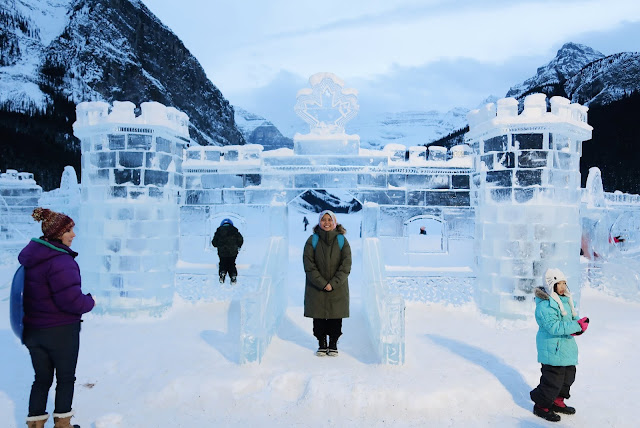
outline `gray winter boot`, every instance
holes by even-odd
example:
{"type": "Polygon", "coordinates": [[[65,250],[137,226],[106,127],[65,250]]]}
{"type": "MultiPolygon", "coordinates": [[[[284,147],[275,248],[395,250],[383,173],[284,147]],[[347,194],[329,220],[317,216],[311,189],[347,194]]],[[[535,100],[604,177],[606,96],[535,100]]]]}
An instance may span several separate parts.
{"type": "Polygon", "coordinates": [[[27,425],[28,428],[44,428],[45,424],[48,419],[49,415],[47,414],[43,414],[45,415],[27,417],[26,421],[27,425]]]}

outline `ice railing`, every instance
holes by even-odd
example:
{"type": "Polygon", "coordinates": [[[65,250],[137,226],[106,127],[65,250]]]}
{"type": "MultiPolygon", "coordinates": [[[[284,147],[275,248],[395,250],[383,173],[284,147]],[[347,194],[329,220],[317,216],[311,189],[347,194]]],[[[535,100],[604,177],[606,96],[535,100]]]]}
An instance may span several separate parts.
{"type": "Polygon", "coordinates": [[[286,296],[285,292],[286,266],[288,253],[287,240],[283,237],[272,237],[264,260],[257,290],[246,294],[242,297],[240,304],[240,363],[261,362],[267,348],[279,324],[286,309],[286,296]]]}
{"type": "Polygon", "coordinates": [[[365,238],[363,244],[363,274],[364,280],[367,285],[364,295],[364,304],[370,338],[382,364],[390,364],[399,365],[404,364],[405,356],[405,303],[401,295],[390,294],[386,281],[384,270],[385,265],[379,238],[365,238]]]}

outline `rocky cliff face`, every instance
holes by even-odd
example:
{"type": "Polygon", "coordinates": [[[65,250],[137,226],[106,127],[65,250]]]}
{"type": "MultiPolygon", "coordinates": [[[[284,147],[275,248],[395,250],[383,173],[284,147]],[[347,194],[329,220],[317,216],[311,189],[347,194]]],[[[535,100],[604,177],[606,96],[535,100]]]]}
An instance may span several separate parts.
{"type": "Polygon", "coordinates": [[[538,68],[536,75],[522,83],[512,87],[505,96],[522,100],[526,95],[537,92],[544,93],[549,97],[560,95],[587,106],[601,106],[610,104],[623,98],[640,89],[640,54],[626,52],[607,56],[586,46],[573,43],[566,43],[558,52],[555,58],[545,66],[538,68]]]}
{"type": "Polygon", "coordinates": [[[263,146],[265,151],[281,148],[293,148],[293,140],[282,135],[278,128],[265,118],[237,107],[235,109],[235,120],[238,127],[243,134],[245,139],[248,144],[258,144],[263,146]]]}
{"type": "Polygon", "coordinates": [[[626,97],[635,92],[640,92],[640,53],[625,52],[608,56],[590,63],[583,68],[566,82],[565,87],[573,102],[577,102],[588,106],[607,105],[626,97]]]}
{"type": "Polygon", "coordinates": [[[507,92],[506,96],[521,99],[532,93],[544,93],[550,96],[558,95],[567,97],[567,93],[565,87],[566,82],[578,73],[588,64],[604,57],[602,53],[598,52],[587,46],[574,43],[566,43],[557,53],[556,57],[546,65],[538,68],[536,74],[524,82],[514,86],[507,92]]]}
{"type": "Polygon", "coordinates": [[[0,136],[12,146],[0,154],[0,169],[11,167],[34,172],[45,189],[55,187],[65,164],[79,169],[79,147],[72,134],[71,125],[75,120],[75,103],[92,100],[127,100],[139,105],[143,101],[156,101],[179,109],[189,115],[191,138],[201,145],[245,144],[245,140],[234,120],[234,110],[218,89],[206,76],[204,70],[179,39],[138,0],[0,0],[0,109],[0,136]],[[58,147],[59,154],[45,164],[40,159],[44,143],[36,141],[44,128],[49,130],[49,143],[58,147]],[[16,120],[29,125],[12,131],[11,126],[16,120]],[[43,126],[48,120],[57,123],[53,128],[43,126]]]}

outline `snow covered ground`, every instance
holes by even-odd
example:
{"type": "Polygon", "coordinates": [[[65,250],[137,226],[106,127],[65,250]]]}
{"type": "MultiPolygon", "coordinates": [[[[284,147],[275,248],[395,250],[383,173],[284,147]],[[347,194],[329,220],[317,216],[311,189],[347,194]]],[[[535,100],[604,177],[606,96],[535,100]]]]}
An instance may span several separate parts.
{"type": "MultiPolygon", "coordinates": [[[[86,428],[214,427],[279,426],[312,427],[401,427],[450,426],[533,427],[554,425],[534,416],[528,393],[538,382],[539,372],[535,348],[536,321],[499,320],[479,313],[473,304],[462,306],[408,302],[406,310],[406,365],[385,367],[376,363],[365,329],[360,297],[362,290],[357,243],[353,241],[355,258],[352,276],[352,317],[345,320],[337,358],[314,356],[317,343],[311,332],[311,320],[303,317],[302,298],[304,281],[299,250],[291,250],[289,278],[289,305],[287,313],[261,364],[240,365],[237,339],[239,306],[236,302],[189,302],[177,298],[173,307],[161,318],[122,318],[89,314],[84,317],[74,405],[76,416],[72,421],[86,428]]],[[[637,358],[640,353],[640,304],[611,297],[595,289],[584,289],[580,313],[591,318],[589,330],[579,338],[580,364],[569,404],[578,408],[575,416],[564,416],[556,426],[583,427],[636,427],[636,401],[640,394],[637,358]]],[[[0,403],[1,427],[24,427],[30,386],[33,378],[28,352],[12,334],[8,320],[8,292],[12,269],[0,269],[0,403]]],[[[54,406],[52,390],[48,411],[54,406]]]]}

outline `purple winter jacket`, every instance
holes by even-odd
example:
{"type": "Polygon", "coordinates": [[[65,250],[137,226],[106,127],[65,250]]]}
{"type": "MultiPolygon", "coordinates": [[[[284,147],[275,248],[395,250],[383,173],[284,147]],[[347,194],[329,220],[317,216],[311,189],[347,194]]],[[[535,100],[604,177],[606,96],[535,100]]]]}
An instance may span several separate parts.
{"type": "Polygon", "coordinates": [[[95,303],[90,294],[83,294],[81,288],[81,279],[79,267],[74,259],[78,254],[60,242],[51,242],[41,239],[33,238],[29,243],[20,253],[18,257],[19,262],[25,267],[24,300],[24,327],[45,328],[71,324],[80,320],[82,314],[92,310],[95,303]]]}

